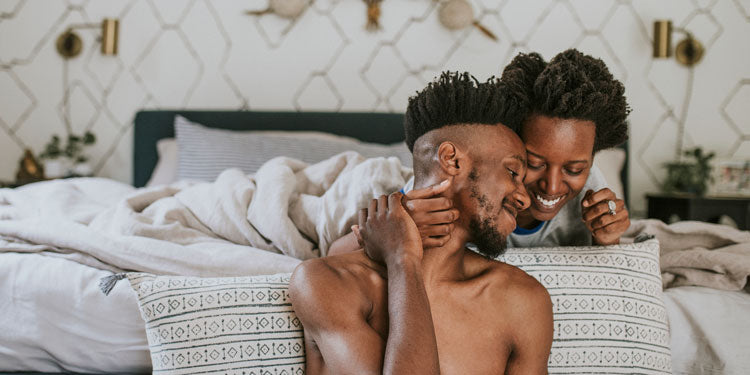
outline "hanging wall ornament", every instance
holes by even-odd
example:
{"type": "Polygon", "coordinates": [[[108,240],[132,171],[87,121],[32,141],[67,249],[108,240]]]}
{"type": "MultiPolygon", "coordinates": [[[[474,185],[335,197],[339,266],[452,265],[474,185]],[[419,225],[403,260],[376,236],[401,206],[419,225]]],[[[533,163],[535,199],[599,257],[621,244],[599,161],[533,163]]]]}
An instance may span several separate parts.
{"type": "Polygon", "coordinates": [[[246,14],[253,15],[263,15],[272,13],[284,18],[293,19],[297,17],[305,10],[308,5],[308,0],[270,0],[268,8],[264,10],[256,11],[247,11],[246,14]]]}
{"type": "Polygon", "coordinates": [[[369,31],[376,31],[381,29],[380,25],[379,20],[381,13],[381,9],[380,7],[382,0],[364,0],[367,6],[367,20],[366,29],[369,31]]]}
{"type": "Polygon", "coordinates": [[[472,25],[476,27],[484,34],[488,37],[496,41],[497,41],[497,37],[488,29],[479,23],[474,17],[474,11],[472,5],[466,0],[450,0],[442,2],[440,6],[438,13],[439,20],[443,26],[450,30],[460,30],[472,25]]]}

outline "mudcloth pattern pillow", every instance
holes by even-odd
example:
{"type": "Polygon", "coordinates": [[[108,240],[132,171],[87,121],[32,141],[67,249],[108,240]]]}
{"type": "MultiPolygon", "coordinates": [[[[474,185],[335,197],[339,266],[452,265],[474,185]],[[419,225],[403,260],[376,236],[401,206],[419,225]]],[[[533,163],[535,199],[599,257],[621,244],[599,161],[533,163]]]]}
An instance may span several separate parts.
{"type": "MultiPolygon", "coordinates": [[[[548,365],[550,374],[671,374],[671,358],[666,310],[663,304],[659,266],[659,244],[655,239],[641,243],[596,247],[524,248],[510,249],[497,259],[519,267],[540,281],[548,290],[553,303],[554,323],[554,339],[548,365]]],[[[206,373],[237,374],[302,374],[304,370],[304,348],[302,327],[292,310],[287,291],[290,274],[233,278],[206,278],[171,276],[158,276],[131,272],[127,276],[138,295],[141,312],[144,319],[155,373],[168,374],[206,373]]]]}
{"type": "Polygon", "coordinates": [[[573,247],[510,249],[497,259],[519,267],[542,283],[547,289],[553,302],[554,324],[554,339],[548,365],[549,374],[671,374],[671,358],[669,332],[666,309],[663,302],[659,262],[659,243],[654,239],[642,243],[617,245],[602,247],[573,247]]]}
{"type": "Polygon", "coordinates": [[[127,277],[137,295],[142,316],[145,321],[154,374],[182,374],[293,375],[303,375],[305,358],[302,327],[292,309],[287,290],[290,274],[282,274],[265,276],[222,278],[208,278],[169,276],[157,276],[141,273],[129,273],[127,277]]]}

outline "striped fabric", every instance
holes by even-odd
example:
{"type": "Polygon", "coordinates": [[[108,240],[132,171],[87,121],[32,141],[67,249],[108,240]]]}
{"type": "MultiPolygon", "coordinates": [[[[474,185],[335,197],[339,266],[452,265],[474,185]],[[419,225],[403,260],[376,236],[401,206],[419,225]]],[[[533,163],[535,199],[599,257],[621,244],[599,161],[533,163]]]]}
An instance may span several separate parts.
{"type": "Polygon", "coordinates": [[[287,291],[290,274],[248,277],[224,278],[206,278],[150,275],[142,273],[129,273],[127,277],[137,294],[142,317],[145,321],[154,374],[212,374],[251,375],[282,374],[295,375],[304,373],[304,349],[302,327],[292,310],[287,291]]]}
{"type": "MultiPolygon", "coordinates": [[[[554,322],[554,340],[548,364],[550,374],[671,374],[671,359],[666,311],[662,299],[659,265],[659,244],[655,239],[643,243],[595,247],[575,247],[510,249],[498,259],[519,267],[539,280],[548,290],[553,302],[554,322]]],[[[127,276],[137,294],[148,337],[155,374],[182,374],[193,373],[241,375],[262,374],[302,374],[304,369],[304,351],[302,327],[292,311],[287,292],[288,274],[237,278],[205,278],[151,275],[132,272],[127,276]]]]}
{"type": "Polygon", "coordinates": [[[548,366],[549,374],[671,374],[671,359],[669,331],[666,311],[662,298],[662,288],[659,264],[659,243],[654,239],[642,243],[617,245],[602,247],[573,247],[510,249],[497,259],[517,266],[540,281],[547,289],[553,302],[554,324],[554,339],[548,366]]]}
{"type": "Polygon", "coordinates": [[[368,158],[386,156],[397,156],[404,166],[412,167],[412,156],[404,142],[388,145],[362,142],[352,138],[318,132],[264,131],[234,131],[210,128],[190,121],[180,116],[175,116],[175,129],[178,146],[178,179],[213,181],[224,169],[237,168],[248,174],[256,172],[264,162],[278,156],[286,156],[309,163],[315,163],[345,151],[353,150],[368,158]]]}

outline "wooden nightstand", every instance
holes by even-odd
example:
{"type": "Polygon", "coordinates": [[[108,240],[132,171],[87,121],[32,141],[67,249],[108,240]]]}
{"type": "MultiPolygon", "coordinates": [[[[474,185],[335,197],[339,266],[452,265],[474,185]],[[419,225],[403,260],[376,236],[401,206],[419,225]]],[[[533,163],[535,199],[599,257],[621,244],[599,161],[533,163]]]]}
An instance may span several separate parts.
{"type": "Polygon", "coordinates": [[[750,197],[701,197],[690,194],[659,194],[646,194],[648,209],[648,218],[659,219],[668,223],[674,214],[681,220],[696,220],[716,223],[723,214],[732,218],[737,224],[739,229],[748,230],[750,226],[750,197]]]}

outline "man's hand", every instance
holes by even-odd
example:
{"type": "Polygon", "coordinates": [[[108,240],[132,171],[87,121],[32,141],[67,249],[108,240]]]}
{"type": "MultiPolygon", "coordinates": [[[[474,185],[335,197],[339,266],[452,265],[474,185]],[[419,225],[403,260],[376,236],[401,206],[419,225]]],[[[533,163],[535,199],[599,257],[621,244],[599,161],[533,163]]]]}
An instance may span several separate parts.
{"type": "Polygon", "coordinates": [[[595,244],[602,245],[618,244],[621,236],[630,227],[629,213],[622,199],[618,199],[610,189],[605,188],[594,193],[592,189],[587,191],[582,202],[582,219],[591,232],[595,244]],[[609,202],[614,202],[611,208],[609,202]]]}
{"type": "Polygon", "coordinates": [[[402,202],[407,211],[416,224],[419,230],[424,248],[440,247],[447,243],[454,226],[453,222],[459,217],[459,211],[452,207],[452,203],[450,199],[438,196],[443,193],[451,186],[451,179],[446,179],[440,183],[420,189],[416,189],[409,192],[402,198],[402,202]]]}
{"type": "Polygon", "coordinates": [[[421,237],[416,225],[404,208],[401,203],[403,194],[396,192],[387,196],[383,195],[377,199],[372,200],[368,209],[362,209],[359,213],[359,225],[352,228],[360,243],[369,257],[373,260],[387,266],[405,258],[411,258],[418,261],[422,260],[423,250],[421,237]]]}

